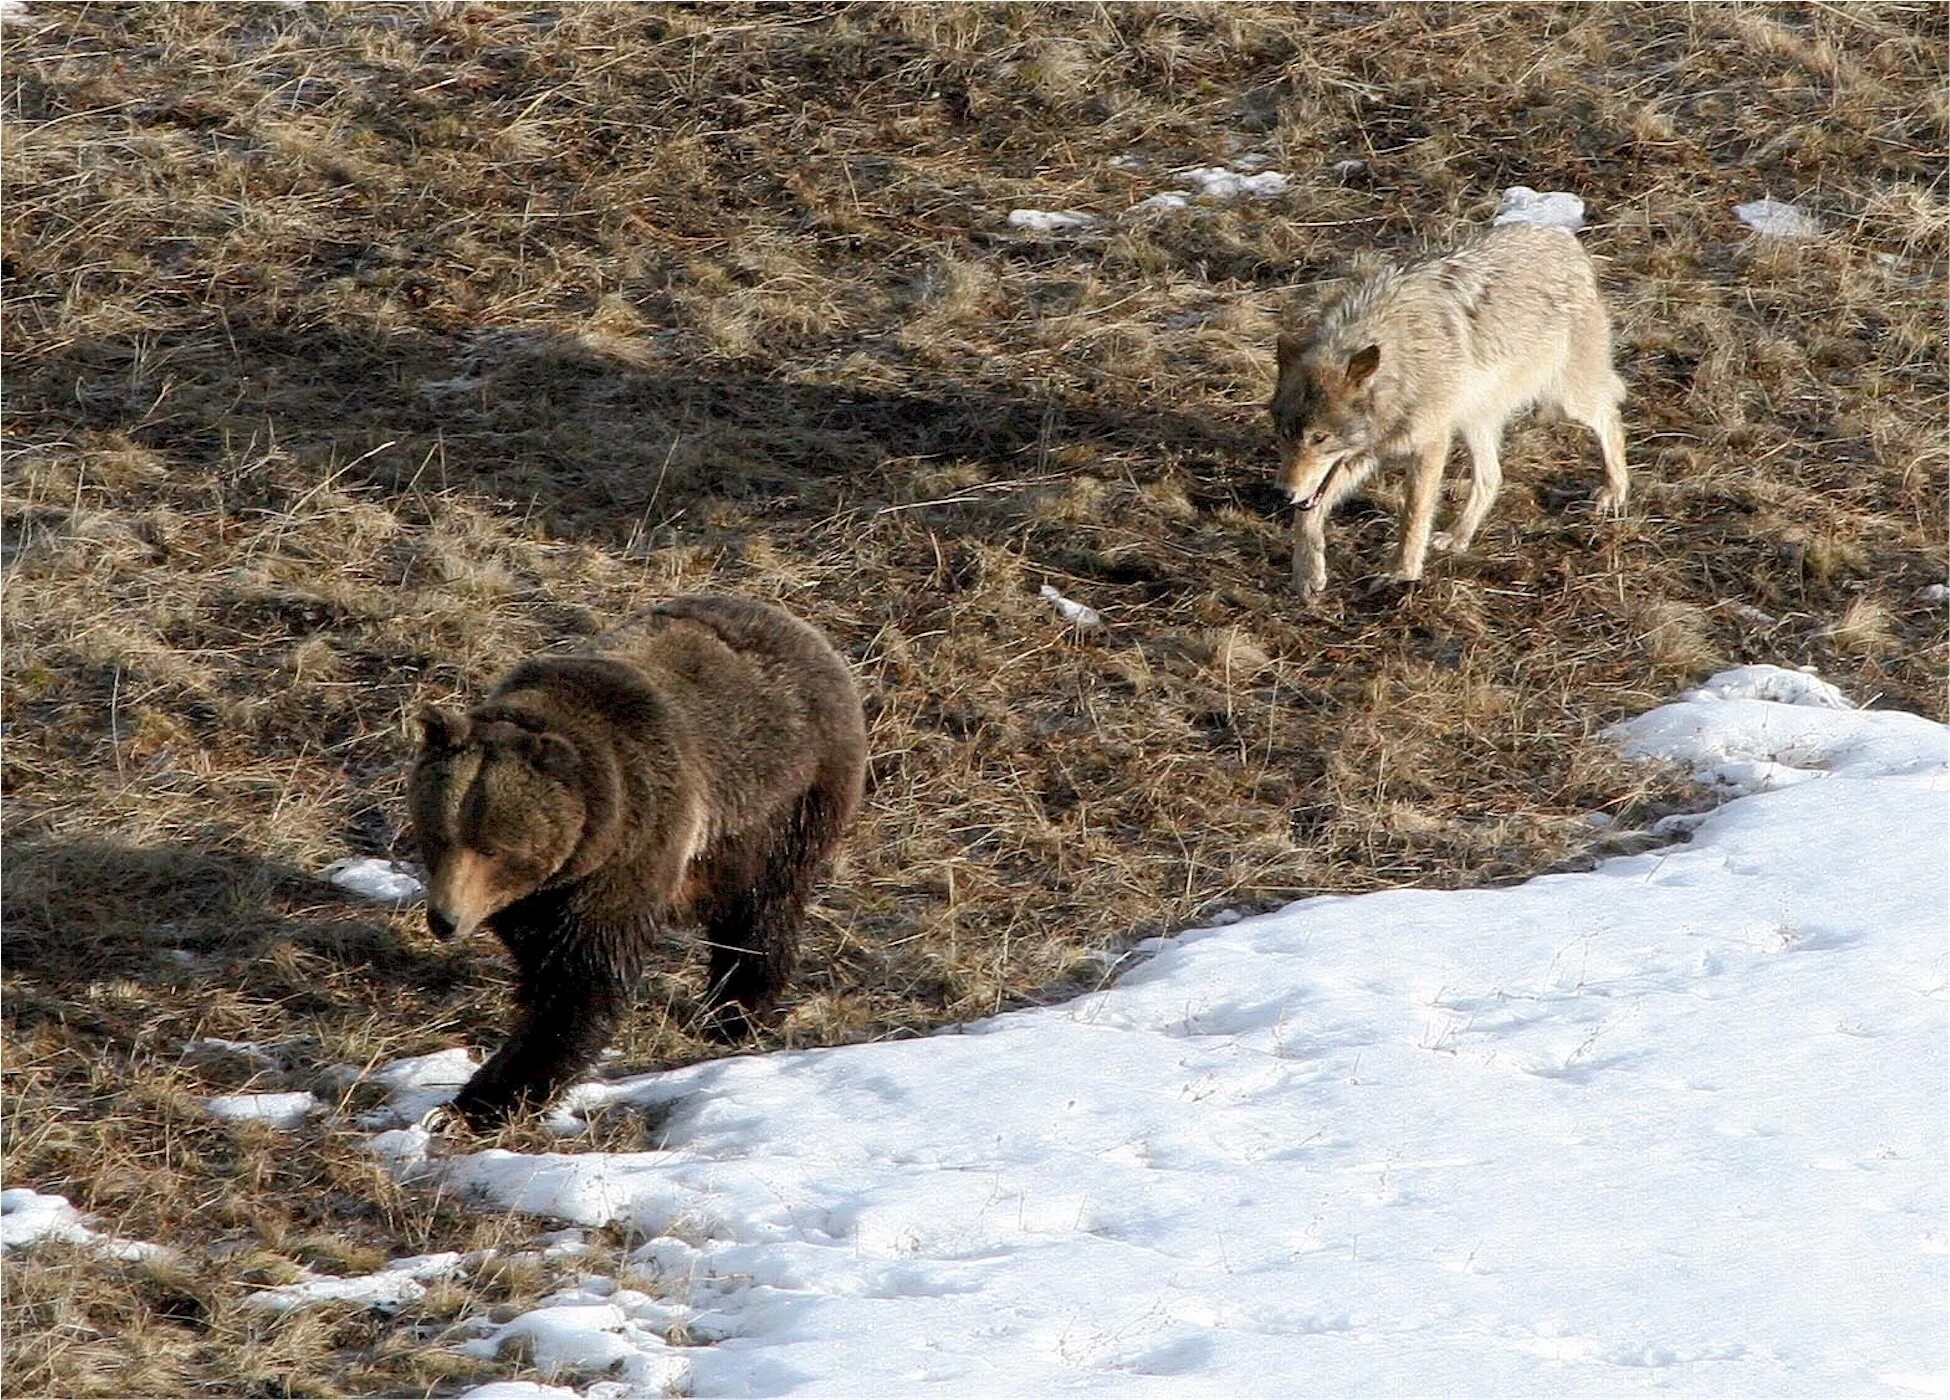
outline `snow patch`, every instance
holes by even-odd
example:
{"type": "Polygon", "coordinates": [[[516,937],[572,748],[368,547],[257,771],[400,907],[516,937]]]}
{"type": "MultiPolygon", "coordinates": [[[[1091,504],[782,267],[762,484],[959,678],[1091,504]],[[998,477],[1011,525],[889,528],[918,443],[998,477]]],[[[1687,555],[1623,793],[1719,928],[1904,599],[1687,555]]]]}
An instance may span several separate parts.
{"type": "Polygon", "coordinates": [[[228,1121],[262,1121],[275,1128],[286,1129],[297,1127],[322,1106],[313,1093],[300,1091],[249,1093],[215,1096],[205,1099],[205,1107],[215,1117],[228,1121]]]}
{"type": "Polygon", "coordinates": [[[1291,178],[1285,173],[1269,170],[1254,172],[1216,167],[1193,167],[1174,172],[1174,177],[1189,184],[1200,197],[1221,201],[1230,201],[1241,197],[1268,198],[1287,192],[1291,178]]]}
{"type": "Polygon", "coordinates": [[[395,1061],[367,1077],[387,1090],[389,1102],[361,1116],[360,1125],[372,1128],[393,1128],[417,1124],[433,1109],[452,1100],[457,1090],[471,1077],[479,1063],[473,1052],[461,1046],[395,1061]]]}
{"type": "Polygon", "coordinates": [[[1137,210],[1186,208],[1195,198],[1227,203],[1243,197],[1270,198],[1286,192],[1290,188],[1291,177],[1285,173],[1262,169],[1273,157],[1255,153],[1235,159],[1230,168],[1222,166],[1185,168],[1173,172],[1173,178],[1190,187],[1167,190],[1151,195],[1134,206],[1137,210]]]}
{"type": "Polygon", "coordinates": [[[1051,602],[1060,615],[1075,626],[1085,629],[1099,627],[1103,622],[1101,614],[1095,609],[1067,598],[1051,585],[1043,584],[1039,590],[1039,596],[1051,602]]]}
{"type": "Polygon", "coordinates": [[[456,1047],[392,1062],[367,1076],[374,1082],[395,1093],[432,1089],[458,1087],[479,1067],[474,1053],[466,1048],[456,1047]]]}
{"type": "Polygon", "coordinates": [[[1096,222],[1096,216],[1080,210],[1044,211],[1028,209],[1018,209],[1010,212],[1006,219],[1010,226],[1036,232],[1046,233],[1067,232],[1089,227],[1096,222]]]}
{"type": "Polygon", "coordinates": [[[1808,674],[1771,666],[1748,666],[1720,673],[1679,701],[1613,727],[1609,734],[1628,756],[1671,759],[1690,764],[1695,779],[1740,794],[1775,791],[1829,776],[1865,778],[1927,774],[1950,767],[1950,739],[1943,727],[1913,714],[1889,711],[1855,711],[1834,687],[1808,674]]]}
{"type": "Polygon", "coordinates": [[[1749,699],[1826,709],[1848,710],[1855,708],[1837,687],[1823,681],[1810,669],[1791,670],[1771,665],[1747,665],[1717,673],[1700,687],[1683,693],[1681,701],[1749,699]]]}
{"type": "Polygon", "coordinates": [[[1816,236],[1822,231],[1817,219],[1794,205],[1764,198],[1759,200],[1733,206],[1733,212],[1741,222],[1765,237],[1789,239],[1816,236]]]}
{"type": "Polygon", "coordinates": [[[392,1129],[378,1133],[367,1143],[367,1150],[389,1162],[396,1172],[408,1174],[424,1165],[429,1157],[432,1135],[424,1128],[416,1126],[392,1129]]]}
{"type": "Polygon", "coordinates": [[[453,1275],[472,1261],[457,1251],[392,1260],[384,1269],[370,1275],[347,1277],[314,1274],[291,1284],[247,1294],[243,1300],[246,1306],[279,1312],[336,1302],[351,1302],[382,1312],[396,1311],[425,1297],[427,1282],[453,1275]]]}
{"type": "Polygon", "coordinates": [[[104,1235],[90,1227],[82,1214],[60,1195],[38,1193],[28,1188],[10,1188],[0,1192],[0,1251],[8,1252],[46,1241],[87,1245],[114,1259],[135,1260],[167,1257],[171,1251],[157,1244],[104,1235]]]}
{"type": "Polygon", "coordinates": [[[462,1354],[493,1360],[511,1349],[547,1378],[569,1373],[609,1372],[627,1387],[626,1394],[661,1395],[682,1389],[691,1369],[681,1350],[669,1346],[663,1338],[670,1310],[641,1294],[611,1288],[606,1298],[580,1293],[558,1296],[458,1349],[462,1354]]]}
{"type": "Polygon", "coordinates": [[[1493,226],[1524,224],[1563,228],[1575,232],[1585,227],[1585,203],[1577,194],[1560,191],[1540,192],[1524,186],[1514,186],[1503,191],[1499,208],[1492,221],[1493,226]]]}
{"type": "Polygon", "coordinates": [[[341,858],[320,871],[320,878],[363,898],[384,903],[401,904],[425,896],[425,886],[417,874],[398,862],[377,858],[341,858]]]}

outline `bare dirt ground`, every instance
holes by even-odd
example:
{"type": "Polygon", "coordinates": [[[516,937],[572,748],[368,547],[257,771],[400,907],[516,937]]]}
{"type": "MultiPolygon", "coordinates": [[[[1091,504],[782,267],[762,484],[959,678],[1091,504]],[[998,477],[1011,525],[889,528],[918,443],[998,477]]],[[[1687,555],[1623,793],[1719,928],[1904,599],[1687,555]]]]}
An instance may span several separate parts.
{"type": "MultiPolygon", "coordinates": [[[[252,1287],[426,1250],[501,1246],[535,1228],[386,1180],[342,1117],[286,1133],[213,1121],[201,1099],[223,1090],[305,1088],[348,1101],[328,1067],[493,1040],[507,988],[493,948],[433,945],[416,917],[346,900],[314,876],[341,855],[398,853],[411,711],[476,695],[506,665],[680,589],[740,590],[779,600],[830,631],[868,693],[875,759],[866,814],[818,902],[792,1010],[768,1048],[904,1035],[1093,984],[1133,938],[1306,894],[1514,879],[1629,845],[1684,785],[1619,763],[1596,733],[1727,663],[1810,664],[1861,700],[1945,716],[1945,536],[1946,12],[1940,5],[1213,7],[126,6],[33,4],[4,22],[5,1183],[64,1193],[111,1231],[177,1246],[178,1259],[120,1264],[50,1248],[5,1269],[5,1387],[14,1395],[443,1393],[519,1366],[466,1361],[437,1345],[450,1323],[545,1291],[558,1266],[512,1249],[391,1318],[344,1307],[274,1317],[241,1304],[252,1287]],[[1506,444],[1510,484],[1477,545],[1404,598],[1362,593],[1393,545],[1391,480],[1338,522],[1337,589],[1310,609],[1285,592],[1288,539],[1263,413],[1275,336],[1363,256],[1408,253],[1483,226],[1510,184],[1579,192],[1616,320],[1637,495],[1620,523],[1590,516],[1599,463],[1581,429],[1531,423],[1506,444]],[[1137,211],[1176,169],[1258,155],[1293,181],[1277,198],[1137,211]],[[1772,194],[1819,217],[1818,238],[1760,240],[1730,206],[1772,194]],[[1013,208],[1091,212],[1084,229],[1047,236],[1009,226],[1013,208]],[[182,1053],[211,1035],[275,1046],[277,1065],[182,1053]],[[1046,583],[1102,612],[1103,627],[1072,630],[1037,592],[1046,583]]],[[[689,1033],[698,971],[677,940],[619,1048],[629,1069],[713,1054],[689,1033]]],[[[624,1123],[565,1149],[641,1139],[624,1123]]]]}

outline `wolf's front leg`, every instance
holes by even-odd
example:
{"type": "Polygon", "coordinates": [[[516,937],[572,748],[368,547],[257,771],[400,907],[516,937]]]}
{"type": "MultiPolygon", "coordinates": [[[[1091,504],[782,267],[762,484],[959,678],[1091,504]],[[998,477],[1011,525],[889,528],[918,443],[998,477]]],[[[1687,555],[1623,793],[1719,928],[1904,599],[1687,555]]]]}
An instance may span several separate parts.
{"type": "Polygon", "coordinates": [[[1292,579],[1294,589],[1303,600],[1313,598],[1324,590],[1327,580],[1325,557],[1325,528],[1329,507],[1327,502],[1320,502],[1312,510],[1295,512],[1293,532],[1292,579]]]}
{"type": "Polygon", "coordinates": [[[522,976],[518,992],[520,1011],[516,1028],[505,1044],[472,1076],[453,1101],[453,1106],[476,1131],[494,1129],[519,1112],[542,1110],[590,1066],[607,1045],[629,1004],[629,984],[621,977],[571,963],[566,966],[546,965],[522,976]]]}
{"type": "Polygon", "coordinates": [[[1400,555],[1392,579],[1398,582],[1411,582],[1422,579],[1442,472],[1447,457],[1448,443],[1446,439],[1442,443],[1425,449],[1411,467],[1401,523],[1400,555]]]}

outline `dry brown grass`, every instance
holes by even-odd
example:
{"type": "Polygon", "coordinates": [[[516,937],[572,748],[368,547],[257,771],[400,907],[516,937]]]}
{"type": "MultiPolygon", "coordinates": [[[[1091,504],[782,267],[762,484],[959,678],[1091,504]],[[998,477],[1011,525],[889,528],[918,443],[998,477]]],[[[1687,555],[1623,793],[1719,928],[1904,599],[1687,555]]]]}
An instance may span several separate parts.
{"type": "MultiPolygon", "coordinates": [[[[212,1122],[198,1100],[240,1086],[330,1088],[322,1068],[472,1041],[498,1027],[505,983],[495,958],[430,946],[413,918],[346,903],[309,875],[336,856],[395,848],[410,708],[469,695],[507,663],[680,588],[737,589],[780,600],[830,630],[866,686],[876,755],[867,814],[819,905],[784,1046],[892,1036],[1051,995],[1102,975],[1098,952],[1215,910],[1316,892],[1511,879],[1629,840],[1677,789],[1614,759],[1595,733],[1725,662],[1813,664],[1860,698],[1944,715],[1945,609],[1915,595],[1945,575],[1945,11],[1937,6],[519,8],[505,5],[35,6],[5,29],[6,1181],[64,1193],[120,1233],[184,1246],[174,1270],[46,1251],[5,1271],[10,1394],[431,1393],[480,1371],[427,1344],[450,1319],[547,1288],[534,1267],[443,1286],[423,1316],[245,1314],[240,1295],[298,1264],[349,1270],[393,1254],[507,1243],[524,1229],[389,1183],[339,1123],[282,1134],[212,1122]],[[1309,613],[1283,593],[1287,542],[1260,417],[1274,328],[1359,256],[1450,240],[1515,183],[1580,190],[1617,314],[1637,498],[1618,526],[1581,514],[1598,474],[1577,432],[1536,424],[1508,444],[1512,483],[1477,547],[1400,604],[1343,590],[1309,613]],[[1126,215],[1173,168],[1254,150],[1298,178],[1272,203],[1126,215]],[[1831,233],[1794,245],[1756,242],[1728,206],[1769,192],[1817,211],[1831,233]],[[284,1046],[285,1068],[181,1060],[183,1043],[212,1034],[284,1046]],[[1043,239],[1005,226],[1018,205],[1104,214],[1085,235],[1043,239]],[[1075,634],[1036,595],[1045,581],[1104,612],[1104,629],[1075,634]]],[[[677,943],[620,1048],[631,1067],[711,1054],[687,1032],[696,974],[677,943]]],[[[1383,565],[1387,484],[1345,527],[1350,573],[1383,565]]]]}

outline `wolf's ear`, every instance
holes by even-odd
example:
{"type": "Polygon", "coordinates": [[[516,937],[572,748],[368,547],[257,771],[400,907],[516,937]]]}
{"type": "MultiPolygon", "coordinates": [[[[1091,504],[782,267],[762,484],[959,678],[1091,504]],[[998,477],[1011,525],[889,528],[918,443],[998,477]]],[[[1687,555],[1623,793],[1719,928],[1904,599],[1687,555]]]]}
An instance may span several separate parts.
{"type": "Polygon", "coordinates": [[[458,747],[466,738],[469,729],[467,717],[435,706],[422,707],[416,718],[422,747],[430,753],[458,747]]]}
{"type": "Polygon", "coordinates": [[[1276,343],[1276,360],[1279,371],[1283,373],[1299,360],[1307,344],[1301,336],[1291,333],[1285,333],[1278,336],[1276,343]]]}
{"type": "Polygon", "coordinates": [[[1377,368],[1380,357],[1380,348],[1378,344],[1371,344],[1349,357],[1346,369],[1346,382],[1349,389],[1357,389],[1367,382],[1377,368]]]}

